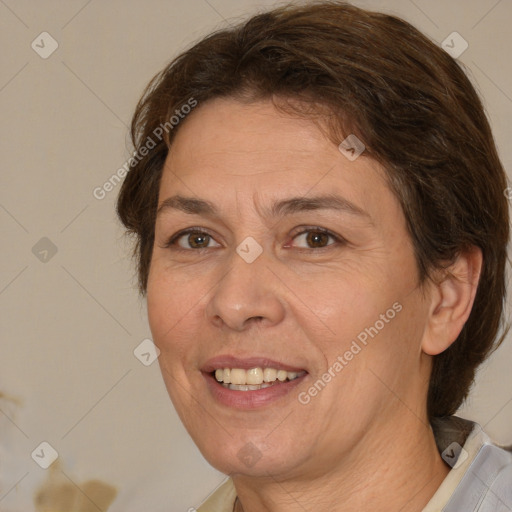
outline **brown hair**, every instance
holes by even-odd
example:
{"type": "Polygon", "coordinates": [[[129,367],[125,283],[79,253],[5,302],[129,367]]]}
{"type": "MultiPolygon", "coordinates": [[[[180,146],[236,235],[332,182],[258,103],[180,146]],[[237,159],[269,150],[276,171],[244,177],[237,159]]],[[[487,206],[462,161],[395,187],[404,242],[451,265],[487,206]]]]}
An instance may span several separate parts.
{"type": "MultiPolygon", "coordinates": [[[[383,164],[387,171],[390,185],[402,206],[415,249],[421,283],[438,269],[472,246],[481,247],[484,262],[473,309],[457,340],[445,351],[434,358],[428,397],[428,417],[452,415],[468,394],[477,367],[491,351],[500,329],[504,305],[506,250],[509,234],[508,203],[504,193],[507,182],[480,99],[459,64],[444,51],[408,23],[393,16],[366,11],[344,3],[323,1],[301,6],[285,6],[253,17],[239,26],[213,33],[176,58],[150,82],[136,109],[131,126],[132,139],[137,155],[120,191],[116,211],[129,232],[135,235],[140,292],[145,294],[154,239],[155,219],[162,166],[180,125],[169,122],[172,117],[187,111],[183,106],[219,97],[231,97],[247,101],[284,98],[287,108],[312,118],[326,109],[330,112],[331,137],[339,142],[341,133],[354,133],[365,143],[367,156],[383,164]],[[150,139],[155,146],[149,151],[141,152],[150,139]]],[[[498,346],[504,338],[503,334],[494,346],[498,346]]]]}

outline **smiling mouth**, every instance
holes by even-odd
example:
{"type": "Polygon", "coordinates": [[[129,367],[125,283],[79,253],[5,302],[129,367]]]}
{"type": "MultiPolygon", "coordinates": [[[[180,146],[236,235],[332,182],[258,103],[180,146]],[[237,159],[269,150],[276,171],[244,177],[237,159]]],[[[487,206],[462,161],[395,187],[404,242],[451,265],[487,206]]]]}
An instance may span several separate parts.
{"type": "Polygon", "coordinates": [[[212,374],[217,382],[227,389],[238,391],[253,391],[266,388],[288,382],[292,381],[305,375],[306,371],[293,372],[269,367],[257,367],[246,370],[238,368],[220,368],[215,370],[212,374]]]}

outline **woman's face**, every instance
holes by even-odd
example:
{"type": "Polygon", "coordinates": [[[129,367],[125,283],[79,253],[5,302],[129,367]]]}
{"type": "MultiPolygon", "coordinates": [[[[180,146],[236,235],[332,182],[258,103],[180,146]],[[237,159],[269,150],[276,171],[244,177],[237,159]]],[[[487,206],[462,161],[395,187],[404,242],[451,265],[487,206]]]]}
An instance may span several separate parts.
{"type": "Polygon", "coordinates": [[[163,170],[147,294],[149,319],[154,341],[161,351],[159,362],[170,397],[188,431],[210,464],[227,474],[290,476],[324,472],[391,436],[396,425],[422,420],[431,362],[420,349],[428,312],[427,296],[420,290],[413,249],[399,203],[386,184],[384,169],[365,155],[340,151],[313,122],[278,113],[269,101],[244,105],[233,100],[219,99],[198,106],[179,129],[163,170]]]}

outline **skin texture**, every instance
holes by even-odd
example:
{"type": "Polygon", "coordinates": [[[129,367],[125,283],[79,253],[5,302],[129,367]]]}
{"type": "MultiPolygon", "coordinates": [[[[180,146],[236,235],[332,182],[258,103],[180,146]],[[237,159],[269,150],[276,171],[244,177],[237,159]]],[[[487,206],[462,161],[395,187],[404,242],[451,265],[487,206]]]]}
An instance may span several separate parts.
{"type": "Polygon", "coordinates": [[[481,253],[476,249],[459,257],[451,268],[452,274],[419,287],[417,267],[403,212],[387,184],[384,168],[364,155],[350,162],[312,121],[279,113],[270,102],[243,104],[231,99],[216,99],[199,106],[180,126],[163,170],[158,204],[175,194],[211,201],[218,209],[217,216],[192,214],[166,208],[157,215],[154,247],[147,292],[149,321],[154,340],[161,351],[159,360],[166,387],[181,420],[207,460],[217,469],[232,476],[245,512],[310,510],[317,507],[334,511],[423,509],[450,469],[439,456],[426,415],[426,398],[432,356],[443,351],[455,340],[471,310],[481,265],[481,253]],[[212,397],[201,369],[207,361],[221,353],[243,358],[265,356],[309,372],[296,389],[275,401],[249,410],[220,404],[212,397]],[[358,334],[376,323],[397,302],[402,308],[306,405],[297,400],[348,350],[358,334]],[[271,203],[293,197],[310,198],[330,194],[342,196],[365,214],[325,209],[305,211],[274,217],[268,214],[271,203]],[[235,250],[248,236],[256,240],[264,252],[253,262],[248,264],[235,250]],[[200,226],[210,237],[184,235],[166,248],[168,242],[179,230],[200,226]],[[249,448],[260,458],[249,466],[242,456],[249,448]],[[341,240],[315,235],[318,228],[330,230],[341,240]]]}

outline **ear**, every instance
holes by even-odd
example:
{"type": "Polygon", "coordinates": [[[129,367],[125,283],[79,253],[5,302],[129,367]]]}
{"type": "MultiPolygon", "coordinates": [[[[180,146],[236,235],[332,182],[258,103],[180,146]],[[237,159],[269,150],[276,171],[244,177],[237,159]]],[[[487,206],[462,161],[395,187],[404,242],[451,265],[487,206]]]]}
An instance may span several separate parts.
{"type": "Polygon", "coordinates": [[[430,308],[421,348],[426,354],[436,355],[444,351],[456,340],[469,316],[474,302],[481,272],[483,259],[481,249],[477,247],[473,247],[459,255],[453,264],[443,271],[443,276],[436,281],[430,283],[430,308]]]}

